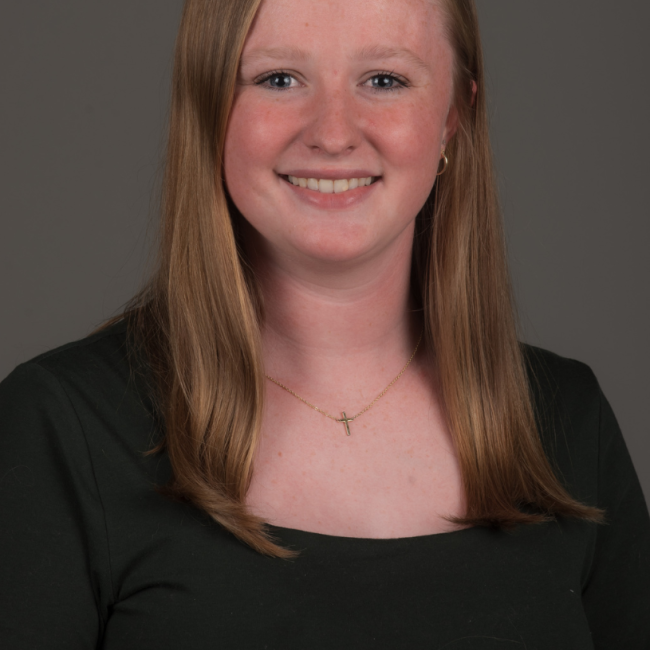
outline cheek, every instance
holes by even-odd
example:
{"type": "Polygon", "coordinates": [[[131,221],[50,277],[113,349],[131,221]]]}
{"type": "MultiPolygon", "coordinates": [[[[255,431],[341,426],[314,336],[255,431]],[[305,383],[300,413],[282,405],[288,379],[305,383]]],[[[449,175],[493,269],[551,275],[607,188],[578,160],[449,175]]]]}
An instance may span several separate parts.
{"type": "Polygon", "coordinates": [[[404,105],[393,111],[386,111],[381,117],[375,121],[375,138],[383,142],[384,154],[388,163],[396,168],[408,169],[412,172],[428,174],[435,169],[435,164],[439,156],[441,139],[444,128],[444,120],[446,116],[436,107],[428,107],[416,104],[404,105]]]}
{"type": "Polygon", "coordinates": [[[387,110],[375,116],[369,130],[369,139],[373,140],[377,149],[382,153],[387,189],[393,190],[392,194],[408,214],[417,214],[429,195],[435,182],[440,156],[442,135],[444,131],[446,115],[446,106],[436,106],[433,102],[429,103],[422,102],[399,106],[394,110],[387,110]]]}
{"type": "Polygon", "coordinates": [[[248,183],[255,184],[255,173],[262,169],[271,173],[278,155],[292,138],[292,127],[296,122],[288,112],[280,110],[274,103],[263,105],[240,98],[235,103],[232,109],[225,141],[224,160],[226,180],[235,181],[235,177],[246,178],[248,183]]]}
{"type": "Polygon", "coordinates": [[[272,226],[277,220],[274,215],[277,202],[278,183],[275,174],[276,168],[281,155],[295,138],[298,121],[292,111],[282,106],[276,101],[260,103],[244,95],[236,99],[231,112],[224,145],[224,177],[228,193],[241,214],[260,232],[272,226]]]}

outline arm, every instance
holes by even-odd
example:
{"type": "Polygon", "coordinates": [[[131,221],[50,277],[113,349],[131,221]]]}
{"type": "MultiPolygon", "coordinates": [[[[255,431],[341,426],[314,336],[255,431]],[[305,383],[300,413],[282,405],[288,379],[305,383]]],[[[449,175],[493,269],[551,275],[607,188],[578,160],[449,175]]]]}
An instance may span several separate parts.
{"type": "Polygon", "coordinates": [[[29,363],[18,367],[0,386],[0,578],[0,647],[16,650],[49,648],[82,649],[96,648],[103,624],[104,613],[98,611],[98,593],[111,587],[105,576],[111,573],[97,568],[109,566],[102,506],[93,473],[84,435],[71,402],[57,377],[37,364],[29,363]]]}
{"type": "Polygon", "coordinates": [[[641,488],[623,438],[611,408],[604,396],[600,392],[600,428],[598,480],[598,506],[606,510],[606,525],[598,525],[589,575],[583,593],[583,605],[592,631],[594,646],[597,650],[625,648],[629,650],[650,648],[650,518],[641,488]]]}

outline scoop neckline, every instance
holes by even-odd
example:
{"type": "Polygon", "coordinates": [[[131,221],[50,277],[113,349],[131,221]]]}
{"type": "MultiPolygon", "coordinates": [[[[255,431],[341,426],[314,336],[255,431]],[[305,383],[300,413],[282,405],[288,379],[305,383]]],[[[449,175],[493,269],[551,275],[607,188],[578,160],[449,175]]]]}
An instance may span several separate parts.
{"type": "Polygon", "coordinates": [[[449,539],[454,536],[471,531],[475,531],[479,529],[486,530],[477,526],[473,526],[456,530],[437,533],[432,533],[421,535],[398,537],[361,537],[338,535],[333,535],[311,531],[267,524],[269,531],[273,533],[277,533],[277,538],[282,538],[282,533],[293,535],[313,538],[317,541],[330,541],[339,542],[343,544],[374,544],[379,545],[400,544],[411,542],[424,541],[436,539],[449,539]]]}

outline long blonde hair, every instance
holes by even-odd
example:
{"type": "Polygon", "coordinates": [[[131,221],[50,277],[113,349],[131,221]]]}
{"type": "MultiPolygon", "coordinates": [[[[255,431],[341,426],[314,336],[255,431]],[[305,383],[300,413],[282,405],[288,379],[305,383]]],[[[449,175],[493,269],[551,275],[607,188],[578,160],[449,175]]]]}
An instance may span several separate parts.
{"type": "MultiPolygon", "coordinates": [[[[186,0],[177,38],[158,265],[149,283],[131,302],[124,313],[135,340],[146,356],[164,432],[163,446],[170,459],[173,476],[166,493],[190,501],[256,551],[280,558],[292,554],[271,539],[263,521],[248,512],[245,502],[260,432],[264,382],[260,337],[262,314],[257,287],[238,242],[237,213],[229,204],[223,181],[223,148],[243,44],[261,0],[186,0]]],[[[537,430],[521,348],[517,340],[489,142],[483,64],[474,0],[445,0],[448,33],[455,55],[455,104],[459,114],[459,129],[447,148],[450,164],[417,218],[413,268],[413,288],[423,308],[425,339],[439,370],[446,413],[459,458],[467,504],[466,516],[449,519],[459,524],[504,527],[537,522],[559,515],[599,520],[601,512],[576,502],[557,480],[544,453],[537,430]],[[472,81],[478,89],[473,99],[472,81]]]]}

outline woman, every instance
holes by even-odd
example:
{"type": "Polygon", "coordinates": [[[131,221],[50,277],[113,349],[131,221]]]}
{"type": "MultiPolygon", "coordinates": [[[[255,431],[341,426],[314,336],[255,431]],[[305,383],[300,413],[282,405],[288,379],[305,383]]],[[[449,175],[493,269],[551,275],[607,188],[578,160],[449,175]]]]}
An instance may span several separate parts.
{"type": "Polygon", "coordinates": [[[160,260],[156,275],[121,318],[92,336],[19,366],[1,388],[4,556],[1,641],[11,648],[348,648],[443,647],[644,648],[650,640],[650,626],[642,619],[650,600],[650,523],[645,502],[616,422],[588,367],[516,343],[490,159],[482,65],[475,11],[470,0],[230,0],[187,0],[177,42],[160,260]]]}

